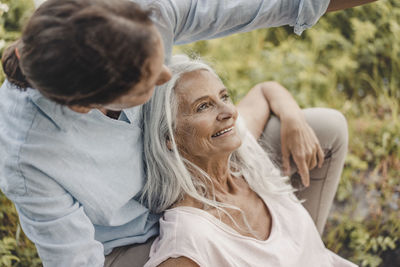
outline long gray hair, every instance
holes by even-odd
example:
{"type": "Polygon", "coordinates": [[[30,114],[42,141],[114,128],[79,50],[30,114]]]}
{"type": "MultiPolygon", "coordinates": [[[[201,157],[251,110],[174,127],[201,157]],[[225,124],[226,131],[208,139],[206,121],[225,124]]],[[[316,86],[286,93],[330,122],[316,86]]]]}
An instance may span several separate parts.
{"type": "MultiPolygon", "coordinates": [[[[144,136],[144,154],[147,179],[142,194],[142,200],[149,209],[157,213],[164,211],[180,200],[186,195],[190,196],[204,204],[218,209],[229,208],[236,208],[215,200],[214,192],[209,192],[207,185],[212,184],[211,177],[197,166],[180,155],[174,137],[178,107],[178,102],[174,90],[183,74],[198,70],[206,70],[218,77],[212,68],[200,60],[192,60],[182,54],[172,57],[170,67],[173,75],[169,82],[157,88],[154,95],[150,101],[142,106],[142,116],[144,136]],[[201,177],[192,175],[188,168],[197,170],[201,177]],[[167,147],[167,140],[171,145],[167,147]]],[[[242,139],[242,145],[230,155],[229,166],[231,173],[234,177],[244,177],[251,189],[260,195],[265,194],[275,194],[290,193],[294,191],[289,183],[287,177],[282,177],[279,171],[273,164],[265,152],[246,128],[244,122],[239,116],[236,127],[242,139]]]]}

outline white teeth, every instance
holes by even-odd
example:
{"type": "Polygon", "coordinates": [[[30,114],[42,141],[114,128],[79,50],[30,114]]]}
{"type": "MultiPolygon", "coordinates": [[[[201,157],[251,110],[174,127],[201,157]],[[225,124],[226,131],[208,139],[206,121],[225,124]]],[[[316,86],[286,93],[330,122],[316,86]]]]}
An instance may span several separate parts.
{"type": "Polygon", "coordinates": [[[232,128],[228,128],[216,133],[217,134],[212,135],[212,137],[216,137],[221,135],[227,132],[232,130],[234,127],[230,127],[232,128]]]}

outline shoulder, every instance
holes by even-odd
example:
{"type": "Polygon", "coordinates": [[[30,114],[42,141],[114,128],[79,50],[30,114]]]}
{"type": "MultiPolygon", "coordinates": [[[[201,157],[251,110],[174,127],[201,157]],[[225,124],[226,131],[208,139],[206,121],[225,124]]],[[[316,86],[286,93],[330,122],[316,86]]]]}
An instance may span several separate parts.
{"type": "MultiPolygon", "coordinates": [[[[37,90],[30,88],[26,89],[25,91],[21,90],[15,85],[6,80],[1,87],[0,92],[0,123],[3,129],[7,131],[11,131],[18,134],[24,132],[25,135],[32,127],[40,127],[47,131],[57,130],[60,128],[56,124],[53,115],[58,105],[51,101],[44,98],[37,90]],[[47,121],[52,122],[46,125],[43,125],[42,121],[47,121]]],[[[17,136],[18,140],[25,140],[21,136],[17,136]]]]}
{"type": "Polygon", "coordinates": [[[28,92],[22,91],[14,85],[6,80],[0,88],[0,174],[0,186],[4,193],[9,194],[13,193],[24,194],[25,190],[24,180],[19,171],[19,167],[21,147],[25,145],[29,133],[38,111],[31,102],[28,92]]]}
{"type": "Polygon", "coordinates": [[[29,92],[20,90],[17,86],[11,83],[6,80],[3,84],[0,89],[0,120],[1,130],[8,131],[13,131],[15,134],[20,132],[25,131],[30,127],[38,109],[33,105],[29,92]]]}
{"type": "Polygon", "coordinates": [[[176,238],[177,244],[191,244],[195,247],[197,247],[200,241],[206,240],[209,235],[204,233],[216,230],[213,226],[214,226],[208,218],[212,214],[208,214],[204,211],[200,209],[189,206],[179,206],[179,207],[169,210],[165,213],[163,217],[160,221],[160,228],[170,229],[174,228],[174,238],[176,238]]]}
{"type": "Polygon", "coordinates": [[[197,234],[198,231],[193,231],[193,229],[198,229],[204,227],[204,225],[198,215],[187,212],[187,207],[178,207],[166,211],[163,216],[160,220],[160,243],[166,243],[171,244],[171,242],[177,246],[174,248],[180,249],[180,244],[184,243],[191,246],[196,244],[197,234]]]}
{"type": "MultiPolygon", "coordinates": [[[[51,186],[51,178],[46,175],[51,174],[47,170],[51,169],[55,161],[62,158],[62,151],[71,148],[66,143],[62,130],[56,125],[51,117],[51,113],[54,108],[54,106],[47,105],[47,111],[37,104],[41,97],[40,93],[33,89],[27,89],[27,91],[21,91],[14,85],[6,80],[0,89],[0,186],[2,191],[10,198],[25,195],[30,191],[29,180],[33,180],[31,184],[37,186],[41,180],[48,190],[51,186]]],[[[59,185],[55,184],[54,187],[59,191],[59,185]]],[[[61,190],[62,195],[65,192],[61,190]]]]}
{"type": "Polygon", "coordinates": [[[158,265],[158,267],[198,267],[199,265],[190,259],[186,257],[180,257],[176,258],[170,258],[158,265]]]}
{"type": "Polygon", "coordinates": [[[208,234],[209,230],[204,224],[202,219],[196,214],[189,213],[180,207],[169,210],[168,209],[160,220],[160,233],[158,238],[154,241],[150,255],[150,259],[147,266],[157,266],[161,264],[160,266],[193,266],[204,265],[203,263],[207,261],[203,256],[207,254],[208,246],[213,240],[209,240],[209,236],[216,236],[213,234],[208,234]],[[192,263],[192,265],[184,265],[188,262],[192,263]]]}

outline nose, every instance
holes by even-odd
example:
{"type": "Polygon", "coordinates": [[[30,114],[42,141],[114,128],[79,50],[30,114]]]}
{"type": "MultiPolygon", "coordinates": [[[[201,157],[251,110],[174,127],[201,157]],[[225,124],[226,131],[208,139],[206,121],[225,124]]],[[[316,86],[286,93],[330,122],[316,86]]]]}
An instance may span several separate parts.
{"type": "Polygon", "coordinates": [[[171,79],[172,75],[172,74],[169,68],[165,65],[163,65],[162,68],[161,72],[156,83],[157,86],[161,85],[167,82],[171,79]]]}
{"type": "Polygon", "coordinates": [[[237,112],[236,108],[232,103],[228,103],[222,102],[220,106],[220,110],[217,116],[217,120],[221,120],[220,121],[224,120],[228,120],[228,119],[237,117],[237,112]]]}

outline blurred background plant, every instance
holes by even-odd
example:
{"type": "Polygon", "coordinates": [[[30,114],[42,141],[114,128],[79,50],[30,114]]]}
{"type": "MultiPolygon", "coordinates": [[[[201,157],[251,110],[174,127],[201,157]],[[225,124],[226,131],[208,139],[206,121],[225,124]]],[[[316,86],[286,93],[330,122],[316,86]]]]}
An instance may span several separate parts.
{"type": "MultiPolygon", "coordinates": [[[[361,266],[384,267],[400,266],[400,118],[400,2],[396,0],[381,0],[373,4],[325,15],[312,29],[308,30],[300,37],[294,35],[289,27],[261,30],[220,39],[177,47],[176,53],[184,52],[195,56],[200,55],[213,64],[229,89],[234,101],[239,100],[256,83],[267,80],[279,81],[291,92],[302,107],[322,106],[340,110],[348,119],[350,138],[348,156],[333,208],[323,238],[327,247],[361,266]]],[[[21,231],[15,209],[4,196],[0,194],[0,266],[41,266],[34,247],[21,231]]],[[[33,9],[32,0],[0,0],[0,51],[19,36],[22,25],[33,9]]],[[[0,78],[5,79],[1,72],[0,78]]]]}

